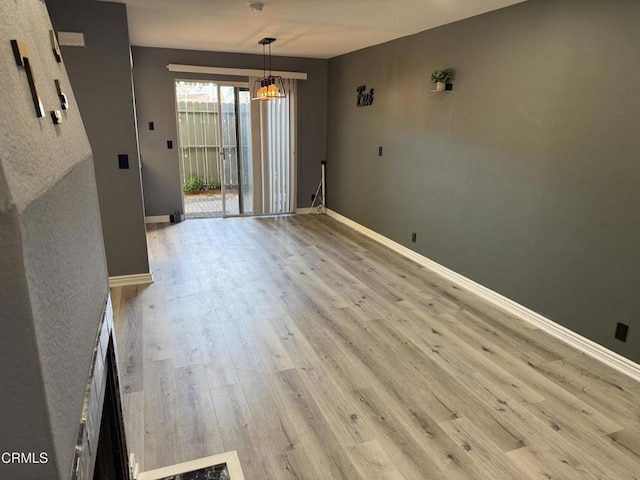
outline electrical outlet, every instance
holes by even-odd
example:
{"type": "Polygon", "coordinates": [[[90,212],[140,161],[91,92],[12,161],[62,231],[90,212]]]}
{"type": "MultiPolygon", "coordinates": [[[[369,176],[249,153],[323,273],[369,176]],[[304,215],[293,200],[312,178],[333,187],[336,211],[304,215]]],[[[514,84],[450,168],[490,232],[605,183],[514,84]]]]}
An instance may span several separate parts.
{"type": "Polygon", "coordinates": [[[378,156],[382,157],[383,153],[383,148],[384,147],[380,146],[378,148],[378,156]]]}
{"type": "Polygon", "coordinates": [[[129,162],[128,155],[126,154],[118,154],[118,159],[119,169],[129,169],[129,162]]]}
{"type": "Polygon", "coordinates": [[[155,130],[155,125],[153,121],[152,121],[148,123],[149,127],[149,130],[155,130]]]}
{"type": "Polygon", "coordinates": [[[629,326],[622,323],[617,323],[616,327],[615,338],[623,342],[626,342],[626,340],[628,332],[629,326]]]}
{"type": "Polygon", "coordinates": [[[412,232],[411,237],[411,239],[412,243],[416,243],[417,241],[417,234],[416,232],[412,232]]]}

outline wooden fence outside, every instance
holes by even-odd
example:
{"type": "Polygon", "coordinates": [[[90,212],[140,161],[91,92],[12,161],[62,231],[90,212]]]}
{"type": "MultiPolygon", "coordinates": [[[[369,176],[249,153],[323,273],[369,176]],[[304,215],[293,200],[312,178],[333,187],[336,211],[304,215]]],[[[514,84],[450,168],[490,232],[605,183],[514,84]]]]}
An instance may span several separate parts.
{"type": "MultiPolygon", "coordinates": [[[[204,179],[208,184],[214,182],[221,183],[221,166],[220,147],[224,148],[228,160],[224,163],[226,187],[234,188],[238,186],[237,159],[235,108],[233,103],[221,103],[222,119],[220,119],[217,102],[208,102],[178,101],[178,124],[180,149],[183,177],[183,182],[192,175],[196,175],[204,179]],[[222,120],[222,142],[218,122],[222,120]]],[[[250,112],[248,104],[240,104],[240,125],[248,125],[250,112]]],[[[241,147],[246,153],[248,150],[245,135],[241,135],[241,147]]]]}

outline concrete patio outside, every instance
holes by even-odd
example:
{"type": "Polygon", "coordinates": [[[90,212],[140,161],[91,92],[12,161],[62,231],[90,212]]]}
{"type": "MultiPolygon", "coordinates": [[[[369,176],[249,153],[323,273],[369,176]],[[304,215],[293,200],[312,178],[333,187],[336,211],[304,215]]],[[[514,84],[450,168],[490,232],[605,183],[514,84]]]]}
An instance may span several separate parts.
{"type": "MultiPolygon", "coordinates": [[[[221,217],[223,213],[222,194],[220,191],[213,193],[205,193],[192,195],[184,194],[185,219],[202,218],[210,218],[221,217]]],[[[236,191],[226,192],[226,208],[227,214],[238,214],[239,208],[238,196],[236,191]]]]}

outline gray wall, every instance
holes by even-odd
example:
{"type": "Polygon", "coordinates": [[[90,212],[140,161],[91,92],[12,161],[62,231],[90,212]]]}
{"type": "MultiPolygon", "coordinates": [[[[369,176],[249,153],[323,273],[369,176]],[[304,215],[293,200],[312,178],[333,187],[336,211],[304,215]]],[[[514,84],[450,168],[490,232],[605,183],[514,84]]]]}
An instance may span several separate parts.
{"type": "Polygon", "coordinates": [[[530,0],[521,4],[329,60],[328,201],[330,208],[470,278],[635,361],[640,361],[640,295],[639,288],[640,185],[640,65],[638,61],[640,2],[628,0],[530,0]],[[429,73],[443,67],[456,67],[458,75],[452,92],[430,93],[429,73]],[[356,88],[363,84],[376,89],[373,106],[356,108],[356,88]],[[616,321],[630,325],[627,344],[614,339],[616,321]],[[417,244],[410,243],[411,231],[418,234],[417,244]],[[384,157],[377,157],[378,146],[384,146],[384,157]]]}
{"type": "Polygon", "coordinates": [[[52,54],[49,37],[51,26],[44,3],[38,0],[0,0],[0,102],[3,106],[0,122],[0,289],[0,383],[2,390],[0,397],[0,452],[46,452],[50,462],[37,465],[0,465],[0,478],[23,479],[69,479],[98,325],[108,296],[106,263],[91,150],[63,63],[58,65],[52,54]],[[36,118],[24,68],[16,66],[10,46],[11,38],[26,42],[41,97],[48,116],[36,118]],[[59,78],[71,102],[71,109],[63,113],[63,123],[55,127],[47,111],[60,108],[53,80],[59,78]]]}
{"type": "Polygon", "coordinates": [[[94,160],[109,272],[110,276],[149,273],[135,117],[126,8],[125,4],[101,2],[90,0],[46,0],[56,31],[84,32],[86,47],[62,47],[63,54],[94,155],[94,160]],[[128,154],[130,169],[122,170],[118,168],[118,154],[128,154]]]}
{"type": "MultiPolygon", "coordinates": [[[[168,63],[238,68],[262,69],[263,64],[262,55],[254,55],[133,47],[134,76],[141,156],[143,168],[143,181],[146,215],[151,216],[167,215],[182,210],[182,202],[176,117],[174,83],[176,79],[213,80],[223,78],[210,75],[169,72],[166,67],[168,63]],[[167,149],[167,140],[174,141],[174,150],[167,149]],[[150,131],[147,124],[153,120],[156,130],[150,131]]],[[[320,176],[320,161],[325,159],[326,139],[327,83],[327,60],[284,57],[273,57],[272,70],[299,71],[308,72],[308,81],[298,81],[298,207],[310,206],[310,194],[315,192],[320,176]]],[[[246,81],[246,78],[233,78],[237,81],[246,81]]],[[[260,49],[256,39],[256,51],[260,49]]]]}

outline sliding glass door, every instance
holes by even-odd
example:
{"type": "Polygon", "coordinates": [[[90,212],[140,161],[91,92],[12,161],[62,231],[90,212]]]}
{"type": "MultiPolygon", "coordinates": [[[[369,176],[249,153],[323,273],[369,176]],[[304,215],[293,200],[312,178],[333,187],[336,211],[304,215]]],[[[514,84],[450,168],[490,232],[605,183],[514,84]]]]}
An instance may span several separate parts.
{"type": "Polygon", "coordinates": [[[176,99],[181,168],[184,197],[184,211],[187,218],[245,215],[253,213],[253,177],[251,139],[250,102],[248,85],[234,85],[203,81],[176,81],[176,99]]]}
{"type": "Polygon", "coordinates": [[[267,215],[295,212],[295,206],[296,88],[296,81],[285,79],[286,98],[273,99],[266,101],[253,101],[247,84],[201,81],[176,81],[176,95],[185,213],[187,218],[220,216],[267,215]]]}
{"type": "Polygon", "coordinates": [[[253,214],[253,176],[251,138],[250,97],[248,87],[239,87],[231,85],[219,85],[221,121],[221,155],[223,166],[222,199],[224,216],[232,216],[253,214]]]}

